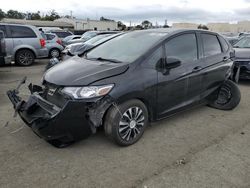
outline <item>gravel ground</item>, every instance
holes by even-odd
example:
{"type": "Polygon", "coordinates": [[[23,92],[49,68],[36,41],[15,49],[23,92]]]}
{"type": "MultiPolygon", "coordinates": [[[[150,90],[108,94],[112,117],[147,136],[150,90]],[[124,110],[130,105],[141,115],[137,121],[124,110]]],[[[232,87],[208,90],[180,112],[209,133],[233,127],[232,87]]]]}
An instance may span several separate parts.
{"type": "MultiPolygon", "coordinates": [[[[150,188],[155,187],[188,187],[192,188],[211,187],[250,187],[250,118],[249,114],[250,108],[250,81],[240,82],[239,86],[241,91],[242,97],[240,105],[232,111],[222,111],[206,107],[199,107],[176,115],[170,118],[150,124],[142,139],[135,145],[128,147],[120,147],[107,140],[102,130],[89,138],[64,149],[55,148],[36,136],[19,118],[13,118],[13,109],[5,94],[7,90],[15,87],[18,80],[27,74],[28,78],[27,83],[31,82],[39,84],[47,60],[40,60],[32,67],[0,67],[0,137],[1,141],[0,148],[0,187],[105,187],[109,188],[136,187],[150,188]]],[[[21,91],[24,98],[29,94],[24,86],[21,91]]]]}

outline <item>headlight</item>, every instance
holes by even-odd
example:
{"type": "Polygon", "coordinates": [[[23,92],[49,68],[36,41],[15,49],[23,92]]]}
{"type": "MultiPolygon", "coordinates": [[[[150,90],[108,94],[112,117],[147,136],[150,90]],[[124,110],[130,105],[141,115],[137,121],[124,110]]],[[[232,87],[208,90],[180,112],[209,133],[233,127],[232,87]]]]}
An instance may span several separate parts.
{"type": "Polygon", "coordinates": [[[114,86],[114,84],[110,84],[110,85],[97,86],[79,87],[66,87],[62,89],[62,92],[75,98],[76,99],[86,99],[103,96],[107,95],[112,89],[114,86]]]}

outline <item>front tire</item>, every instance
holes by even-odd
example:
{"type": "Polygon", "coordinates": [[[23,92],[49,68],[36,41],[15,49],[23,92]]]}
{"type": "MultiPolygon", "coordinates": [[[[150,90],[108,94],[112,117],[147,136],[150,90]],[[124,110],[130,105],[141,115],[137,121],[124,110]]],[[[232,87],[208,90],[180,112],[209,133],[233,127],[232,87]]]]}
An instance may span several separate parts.
{"type": "Polygon", "coordinates": [[[32,51],[31,50],[23,49],[24,50],[19,50],[16,54],[15,62],[19,65],[22,66],[29,66],[33,64],[35,59],[35,57],[32,51]]]}
{"type": "Polygon", "coordinates": [[[113,106],[109,109],[105,118],[104,128],[105,130],[106,135],[109,137],[119,145],[123,146],[127,146],[131,145],[135,143],[141,138],[148,123],[148,111],[144,103],[139,100],[134,99],[123,103],[117,106],[113,106]]]}
{"type": "Polygon", "coordinates": [[[230,80],[228,80],[223,83],[223,84],[219,89],[218,95],[216,99],[208,105],[210,106],[217,109],[224,110],[231,110],[235,108],[239,103],[241,99],[241,95],[240,91],[238,87],[235,83],[230,80]]]}

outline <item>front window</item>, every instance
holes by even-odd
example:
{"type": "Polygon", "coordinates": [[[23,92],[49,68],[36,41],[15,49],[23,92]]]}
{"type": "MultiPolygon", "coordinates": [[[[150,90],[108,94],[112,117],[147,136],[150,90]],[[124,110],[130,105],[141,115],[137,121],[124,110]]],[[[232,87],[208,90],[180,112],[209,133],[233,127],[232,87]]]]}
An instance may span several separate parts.
{"type": "Polygon", "coordinates": [[[167,34],[166,32],[162,32],[148,31],[135,31],[117,37],[95,48],[87,54],[87,59],[109,59],[116,60],[120,62],[125,62],[130,63],[134,61],[144,54],[145,53],[151,48],[164,38],[167,34]]]}
{"type": "Polygon", "coordinates": [[[246,38],[243,38],[235,44],[234,45],[235,48],[250,48],[250,38],[248,37],[244,37],[246,38]]]}
{"type": "Polygon", "coordinates": [[[95,32],[86,32],[82,35],[81,39],[88,39],[92,38],[98,34],[95,32]]]}
{"type": "Polygon", "coordinates": [[[85,44],[92,45],[93,45],[97,42],[111,35],[112,34],[103,34],[105,35],[100,35],[96,36],[85,42],[85,44]]]}

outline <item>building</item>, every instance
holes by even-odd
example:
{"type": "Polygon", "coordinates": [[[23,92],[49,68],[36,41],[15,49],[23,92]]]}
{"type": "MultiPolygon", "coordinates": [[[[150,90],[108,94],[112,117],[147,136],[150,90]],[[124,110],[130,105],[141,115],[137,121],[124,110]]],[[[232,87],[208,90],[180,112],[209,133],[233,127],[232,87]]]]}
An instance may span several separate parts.
{"type": "Polygon", "coordinates": [[[174,28],[178,28],[193,29],[197,29],[199,25],[200,24],[190,23],[173,23],[172,26],[174,28]]]}
{"type": "MultiPolygon", "coordinates": [[[[240,21],[236,23],[233,23],[220,22],[216,23],[208,23],[207,26],[209,29],[211,31],[223,33],[235,33],[246,32],[250,32],[250,21],[240,21]]],[[[173,23],[172,27],[175,28],[184,28],[193,29],[197,29],[197,28],[199,24],[191,23],[173,23]]]]}
{"type": "Polygon", "coordinates": [[[118,23],[114,21],[101,21],[97,20],[83,19],[77,19],[65,18],[61,18],[54,21],[55,22],[60,22],[67,23],[73,25],[75,31],[79,30],[118,30],[118,23]]]}
{"type": "Polygon", "coordinates": [[[38,27],[49,27],[65,29],[72,29],[70,30],[74,29],[74,26],[71,24],[66,22],[60,21],[54,22],[56,21],[49,21],[33,20],[17,19],[4,18],[0,21],[4,23],[17,24],[21,24],[32,25],[38,27]]]}

